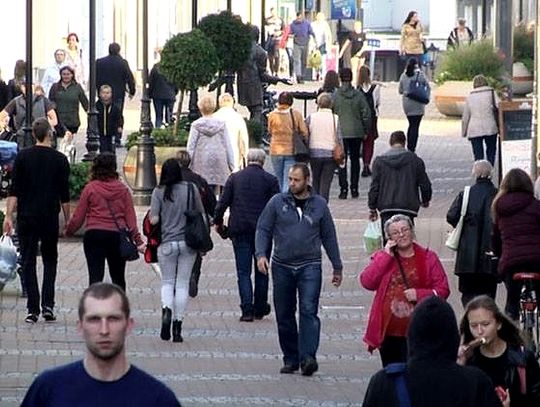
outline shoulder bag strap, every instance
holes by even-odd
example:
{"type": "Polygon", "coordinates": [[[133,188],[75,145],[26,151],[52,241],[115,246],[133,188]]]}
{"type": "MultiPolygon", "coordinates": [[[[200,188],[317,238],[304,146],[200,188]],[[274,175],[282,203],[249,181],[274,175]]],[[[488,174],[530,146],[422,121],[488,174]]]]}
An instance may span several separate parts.
{"type": "Polygon", "coordinates": [[[399,254],[397,252],[393,254],[396,259],[400,273],[402,277],[404,284],[406,288],[407,289],[411,288],[410,286],[407,278],[402,265],[399,254]]]}
{"type": "Polygon", "coordinates": [[[119,224],[115,214],[109,201],[107,200],[105,200],[112,217],[117,228],[120,232],[122,230],[119,224]]]}
{"type": "Polygon", "coordinates": [[[293,135],[295,131],[295,122],[293,113],[292,108],[291,106],[290,110],[290,114],[292,122],[292,125],[293,135]]]}
{"type": "Polygon", "coordinates": [[[469,199],[470,190],[470,186],[465,186],[464,191],[462,202],[462,204],[460,214],[461,217],[464,217],[466,213],[469,199]]]}
{"type": "Polygon", "coordinates": [[[337,129],[335,121],[335,117],[333,112],[331,112],[332,117],[333,121],[333,129],[335,141],[335,144],[339,144],[339,142],[337,134],[337,129]]]}
{"type": "Polygon", "coordinates": [[[189,181],[187,184],[188,193],[187,197],[186,210],[190,210],[191,203],[192,185],[189,181]]]}

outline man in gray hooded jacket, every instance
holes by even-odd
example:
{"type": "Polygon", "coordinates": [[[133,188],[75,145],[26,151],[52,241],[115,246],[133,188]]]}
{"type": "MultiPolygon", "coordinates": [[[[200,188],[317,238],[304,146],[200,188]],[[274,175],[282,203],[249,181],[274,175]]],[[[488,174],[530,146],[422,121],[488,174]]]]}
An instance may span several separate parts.
{"type": "Polygon", "coordinates": [[[380,214],[382,225],[392,216],[396,214],[403,214],[410,217],[414,221],[420,207],[428,207],[432,196],[431,183],[426,172],[423,160],[405,148],[406,142],[406,135],[401,131],[394,131],[390,137],[390,149],[383,154],[375,158],[373,165],[372,180],[368,194],[368,204],[370,211],[370,221],[377,220],[378,215],[377,210],[380,214]]]}

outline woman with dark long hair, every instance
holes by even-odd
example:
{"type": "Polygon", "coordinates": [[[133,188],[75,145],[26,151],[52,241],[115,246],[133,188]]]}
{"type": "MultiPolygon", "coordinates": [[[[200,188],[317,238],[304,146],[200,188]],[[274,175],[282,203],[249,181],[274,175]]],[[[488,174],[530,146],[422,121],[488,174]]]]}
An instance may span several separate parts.
{"type": "Polygon", "coordinates": [[[401,75],[399,82],[399,86],[398,90],[402,97],[402,103],[403,109],[408,121],[409,125],[407,132],[407,149],[413,152],[415,152],[418,140],[420,123],[425,112],[425,104],[411,98],[407,96],[411,82],[418,80],[419,83],[423,85],[427,84],[428,93],[430,89],[429,84],[424,75],[420,69],[416,58],[409,58],[405,70],[401,75]]]}
{"type": "Polygon", "coordinates": [[[116,156],[111,153],[102,153],[95,158],[92,164],[90,172],[90,181],[83,190],[76,209],[66,228],[66,236],[72,235],[85,223],[85,232],[83,240],[84,251],[87,263],[89,276],[89,285],[103,281],[106,259],[112,282],[126,291],[125,271],[126,261],[120,256],[120,234],[117,224],[129,230],[140,252],[144,251],[145,246],[137,227],[137,220],[130,191],[126,185],[120,181],[117,171],[116,156]]]}
{"type": "Polygon", "coordinates": [[[338,73],[334,70],[328,70],[324,78],[323,84],[321,88],[317,91],[317,96],[318,96],[322,93],[329,93],[333,95],[334,91],[340,86],[340,82],[338,73]]]}
{"type": "Polygon", "coordinates": [[[421,58],[424,52],[423,43],[423,29],[417,11],[410,11],[407,16],[402,26],[400,41],[400,54],[407,60],[410,58],[415,58],[418,64],[421,62],[421,58]]]}
{"type": "Polygon", "coordinates": [[[371,171],[370,167],[374,151],[374,145],[375,141],[378,137],[378,130],[377,123],[379,111],[380,99],[380,85],[371,81],[371,72],[368,66],[364,65],[358,69],[358,80],[356,84],[357,89],[363,94],[370,108],[372,121],[372,124],[366,138],[363,140],[362,147],[362,153],[363,169],[361,175],[363,177],[367,177],[371,176],[371,171]]]}
{"type": "Polygon", "coordinates": [[[518,327],[500,311],[495,302],[490,296],[482,295],[473,299],[468,303],[460,325],[463,345],[458,349],[458,364],[477,367],[485,372],[491,379],[504,406],[519,407],[540,405],[540,368],[532,352],[526,349],[518,327]]]}
{"type": "Polygon", "coordinates": [[[158,261],[161,269],[162,277],[161,297],[162,305],[162,323],[160,336],[162,340],[168,341],[171,337],[171,322],[173,342],[182,342],[181,330],[188,297],[190,275],[198,253],[188,246],[185,241],[186,218],[185,213],[187,209],[200,211],[206,220],[205,211],[197,187],[191,183],[183,181],[181,168],[176,158],[170,158],[163,163],[159,184],[152,192],[150,212],[150,223],[154,225],[161,223],[161,241],[158,247],[158,261]]]}
{"type": "MultiPolygon", "coordinates": [[[[519,300],[522,283],[513,279],[514,273],[523,272],[540,273],[540,202],[534,196],[534,187],[531,179],[525,171],[514,167],[504,177],[492,205],[493,227],[492,246],[495,256],[499,257],[499,266],[498,270],[504,279],[507,290],[507,298],[505,311],[512,319],[517,320],[519,312],[519,300]]],[[[534,281],[537,298],[540,298],[540,281],[534,281]]]]}

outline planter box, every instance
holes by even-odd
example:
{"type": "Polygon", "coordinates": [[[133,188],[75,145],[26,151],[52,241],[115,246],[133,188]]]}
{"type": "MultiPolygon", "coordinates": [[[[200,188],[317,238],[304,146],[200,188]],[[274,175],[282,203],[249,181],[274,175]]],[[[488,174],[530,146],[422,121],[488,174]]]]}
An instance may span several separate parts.
{"type": "MultiPolygon", "coordinates": [[[[137,148],[136,146],[130,148],[126,156],[123,166],[123,172],[124,178],[128,185],[133,189],[135,182],[136,170],[137,148]]],[[[157,180],[159,180],[162,165],[167,159],[176,157],[176,153],[181,150],[185,150],[185,147],[154,147],[156,162],[155,168],[157,180]]]]}
{"type": "Polygon", "coordinates": [[[523,63],[519,62],[515,62],[513,65],[512,90],[513,95],[525,95],[531,93],[533,90],[533,85],[534,77],[532,73],[527,69],[523,63]]]}
{"type": "Polygon", "coordinates": [[[448,81],[437,87],[434,92],[434,99],[436,107],[441,114],[448,116],[453,116],[460,117],[462,116],[466,99],[470,92],[473,88],[472,81],[448,81]]]}

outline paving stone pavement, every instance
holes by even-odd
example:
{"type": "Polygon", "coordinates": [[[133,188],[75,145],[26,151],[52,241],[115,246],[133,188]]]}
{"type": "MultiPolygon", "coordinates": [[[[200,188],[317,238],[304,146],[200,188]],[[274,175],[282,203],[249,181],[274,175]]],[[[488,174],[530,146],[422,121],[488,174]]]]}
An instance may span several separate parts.
{"type": "MultiPolygon", "coordinates": [[[[214,234],[215,249],[204,258],[198,298],[190,300],[184,324],[184,343],[163,342],[159,339],[160,311],[160,279],[142,260],[127,264],[127,292],[130,298],[136,325],[127,345],[130,361],[170,385],[184,406],[226,405],[231,406],[265,405],[288,406],[360,406],[370,377],[381,367],[378,354],[369,355],[362,339],[373,294],[359,287],[356,276],[368,261],[361,238],[367,219],[367,192],[370,179],[361,179],[359,200],[338,200],[337,176],[333,186],[330,207],[336,223],[344,266],[344,279],[341,288],[334,288],[330,282],[331,270],[328,260],[324,259],[324,282],[322,290],[320,316],[322,323],[321,343],[318,355],[319,371],[312,377],[278,374],[282,364],[274,313],[260,321],[241,323],[234,259],[231,244],[214,234]]],[[[10,282],[0,294],[0,406],[18,406],[35,375],[45,369],[81,358],[84,353],[84,344],[76,330],[78,297],[87,284],[87,274],[81,239],[65,239],[60,244],[56,295],[58,322],[47,324],[41,321],[32,327],[23,322],[26,313],[25,300],[20,298],[18,281],[10,282]]],[[[459,136],[460,121],[441,117],[430,104],[421,128],[418,153],[424,160],[434,188],[433,200],[429,208],[422,210],[417,222],[417,240],[439,252],[453,289],[450,299],[459,316],[461,312],[453,269],[453,253],[444,247],[445,231],[449,229],[445,221],[446,211],[455,195],[469,182],[472,157],[469,144],[459,136]]],[[[380,125],[381,137],[376,143],[376,154],[386,150],[390,130],[407,129],[396,84],[391,82],[383,88],[380,125]]],[[[137,128],[138,114],[136,102],[130,102],[126,111],[127,121],[133,130],[137,128]]],[[[147,208],[137,207],[138,216],[141,220],[147,208]]],[[[78,152],[84,151],[82,136],[78,143],[78,152]]],[[[307,84],[304,89],[315,89],[315,84],[307,84]]],[[[126,150],[119,150],[120,163],[126,150]]],[[[315,109],[310,101],[309,110],[315,109]]]]}

